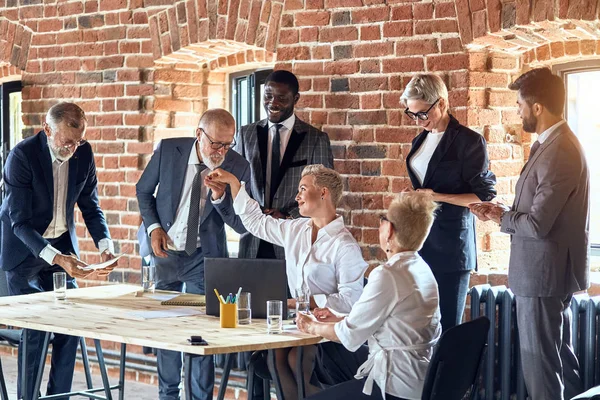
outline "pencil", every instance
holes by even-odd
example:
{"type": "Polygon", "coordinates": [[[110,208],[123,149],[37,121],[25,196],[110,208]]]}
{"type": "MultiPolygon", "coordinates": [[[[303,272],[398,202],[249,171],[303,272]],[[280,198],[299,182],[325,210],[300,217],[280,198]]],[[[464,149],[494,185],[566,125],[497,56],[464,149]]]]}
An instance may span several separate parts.
{"type": "Polygon", "coordinates": [[[215,288],[214,287],[214,291],[216,295],[220,302],[220,303],[225,304],[225,302],[222,297],[219,293],[217,289],[215,288]]]}

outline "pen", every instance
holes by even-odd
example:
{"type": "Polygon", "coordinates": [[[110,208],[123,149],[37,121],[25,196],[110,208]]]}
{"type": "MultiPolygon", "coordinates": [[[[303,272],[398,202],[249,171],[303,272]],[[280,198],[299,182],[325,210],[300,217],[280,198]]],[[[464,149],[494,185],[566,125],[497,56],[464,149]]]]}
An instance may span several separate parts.
{"type": "Polygon", "coordinates": [[[221,296],[216,288],[214,288],[214,291],[216,295],[220,302],[224,304],[226,302],[222,299],[224,298],[221,296]]]}

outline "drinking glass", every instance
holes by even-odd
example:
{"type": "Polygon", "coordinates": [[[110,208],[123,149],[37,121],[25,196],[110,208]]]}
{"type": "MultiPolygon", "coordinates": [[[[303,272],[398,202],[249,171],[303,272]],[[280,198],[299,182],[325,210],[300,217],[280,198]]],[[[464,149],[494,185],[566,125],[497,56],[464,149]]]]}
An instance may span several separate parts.
{"type": "Polygon", "coordinates": [[[304,285],[296,290],[296,315],[301,312],[307,314],[310,312],[310,293],[307,287],[304,285]]]}
{"type": "Polygon", "coordinates": [[[278,300],[271,300],[267,302],[267,333],[272,334],[278,334],[282,333],[283,327],[283,321],[282,314],[283,306],[282,301],[278,300]]]}
{"type": "Polygon", "coordinates": [[[146,292],[154,293],[155,289],[155,265],[143,265],[142,268],[142,283],[143,291],[146,292]]]}
{"type": "Polygon", "coordinates": [[[247,292],[242,292],[237,300],[238,310],[238,324],[242,325],[251,324],[251,318],[252,314],[251,309],[251,293],[247,292]]]}
{"type": "Polygon", "coordinates": [[[53,275],[53,279],[54,293],[55,299],[60,300],[66,300],[66,272],[54,272],[53,275]]]}

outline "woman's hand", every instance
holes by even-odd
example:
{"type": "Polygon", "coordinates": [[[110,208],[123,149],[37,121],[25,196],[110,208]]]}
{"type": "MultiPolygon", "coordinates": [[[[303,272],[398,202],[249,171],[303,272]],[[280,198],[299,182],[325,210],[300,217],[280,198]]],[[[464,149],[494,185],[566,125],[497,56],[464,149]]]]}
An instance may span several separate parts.
{"type": "Polygon", "coordinates": [[[313,314],[318,321],[329,322],[337,322],[343,319],[337,316],[328,308],[316,308],[313,310],[313,314]]]}
{"type": "Polygon", "coordinates": [[[310,316],[302,313],[298,313],[296,317],[296,325],[299,330],[305,333],[314,334],[314,324],[317,322],[310,316]]]}
{"type": "Polygon", "coordinates": [[[231,173],[220,168],[217,168],[208,174],[205,179],[208,183],[205,184],[209,187],[211,187],[211,182],[215,182],[218,184],[229,184],[231,189],[231,193],[234,200],[236,198],[241,186],[241,184],[237,177],[231,173]]]}

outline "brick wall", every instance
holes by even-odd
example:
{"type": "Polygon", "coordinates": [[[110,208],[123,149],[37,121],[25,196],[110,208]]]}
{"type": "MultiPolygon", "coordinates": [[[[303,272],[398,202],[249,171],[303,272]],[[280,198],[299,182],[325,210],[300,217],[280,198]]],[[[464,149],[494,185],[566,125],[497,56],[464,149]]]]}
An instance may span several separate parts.
{"type": "MultiPolygon", "coordinates": [[[[533,138],[522,132],[514,104],[515,96],[505,88],[514,77],[531,66],[544,65],[600,56],[597,21],[597,2],[574,0],[524,2],[520,1],[478,0],[419,1],[387,0],[0,0],[0,73],[23,80],[24,135],[31,135],[40,128],[44,112],[58,100],[76,101],[86,110],[90,124],[87,135],[96,154],[101,202],[120,250],[132,254],[120,263],[121,273],[133,281],[141,263],[136,254],[136,232],[139,219],[134,187],[158,138],[191,134],[200,113],[210,107],[229,107],[229,72],[273,66],[290,70],[299,75],[302,93],[298,116],[328,132],[333,142],[336,168],[344,175],[346,192],[342,209],[355,237],[363,244],[365,258],[373,262],[384,257],[377,247],[378,213],[388,205],[394,193],[410,187],[403,160],[418,129],[403,114],[398,98],[413,73],[423,71],[439,72],[449,87],[451,110],[460,121],[482,133],[488,141],[492,169],[499,177],[500,200],[510,202],[516,179],[533,138]]],[[[480,268],[486,272],[506,269],[508,238],[489,222],[478,225],[480,268]]],[[[98,260],[92,243],[80,222],[81,246],[88,261],[98,260]]]]}

